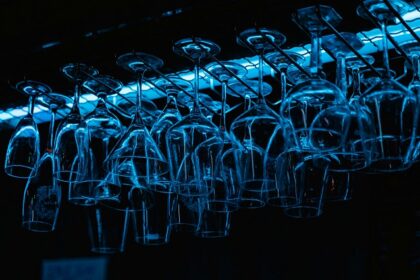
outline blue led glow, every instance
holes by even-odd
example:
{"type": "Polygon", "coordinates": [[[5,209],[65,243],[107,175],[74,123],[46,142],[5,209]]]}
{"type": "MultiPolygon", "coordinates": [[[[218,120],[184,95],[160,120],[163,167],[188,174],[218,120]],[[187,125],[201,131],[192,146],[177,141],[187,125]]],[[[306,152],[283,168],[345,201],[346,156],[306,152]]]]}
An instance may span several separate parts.
{"type": "MultiPolygon", "coordinates": [[[[134,92],[138,89],[137,88],[136,84],[133,83],[123,87],[120,91],[119,93],[123,95],[134,92]]],[[[142,86],[142,90],[145,91],[147,91],[153,88],[153,85],[152,85],[148,83],[144,83],[142,86]]]]}
{"type": "Polygon", "coordinates": [[[96,95],[92,94],[84,94],[80,97],[82,98],[89,102],[90,101],[96,101],[98,99],[96,95]]]}
{"type": "Polygon", "coordinates": [[[2,121],[8,120],[13,118],[13,117],[10,113],[2,111],[1,113],[0,111],[0,120],[4,120],[2,121]]]}
{"type": "Polygon", "coordinates": [[[16,109],[12,109],[12,110],[8,112],[15,117],[21,117],[26,115],[27,114],[27,110],[24,110],[20,108],[14,108],[16,109]]]}
{"type": "Polygon", "coordinates": [[[410,21],[420,18],[420,13],[419,11],[415,9],[415,10],[409,12],[402,16],[403,19],[407,21],[410,21]]]}

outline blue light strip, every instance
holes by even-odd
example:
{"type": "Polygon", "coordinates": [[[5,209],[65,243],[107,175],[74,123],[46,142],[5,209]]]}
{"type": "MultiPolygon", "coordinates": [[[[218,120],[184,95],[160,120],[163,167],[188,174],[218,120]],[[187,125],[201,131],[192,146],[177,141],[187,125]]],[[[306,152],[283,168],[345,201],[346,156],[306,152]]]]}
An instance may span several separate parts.
{"type": "MultiPolygon", "coordinates": [[[[371,54],[381,51],[382,41],[381,33],[379,29],[372,30],[358,33],[359,37],[365,45],[359,52],[363,54],[371,54]]],[[[27,110],[24,106],[19,108],[10,108],[6,110],[0,110],[0,125],[13,127],[22,116],[26,115],[27,110]]],[[[247,79],[258,78],[258,56],[252,57],[245,57],[231,61],[241,64],[248,69],[247,79]]],[[[401,43],[410,40],[414,39],[408,31],[400,23],[387,28],[397,43],[401,43]]],[[[90,94],[85,94],[80,97],[80,105],[82,114],[85,114],[93,110],[97,99],[96,95],[90,94]]],[[[404,15],[404,18],[412,29],[420,36],[420,12],[415,10],[404,15]]],[[[163,94],[157,90],[155,90],[151,84],[143,84],[144,98],[153,99],[163,98],[163,94]]],[[[44,117],[49,109],[36,104],[34,113],[34,117],[37,122],[46,122],[49,118],[44,117]]],[[[302,47],[296,47],[289,49],[289,51],[296,52],[304,56],[306,66],[309,62],[310,52],[310,45],[308,44],[302,47]]],[[[134,95],[136,90],[134,82],[127,85],[121,89],[120,94],[128,96],[134,95]]],[[[169,75],[176,75],[188,81],[194,80],[194,73],[191,71],[182,71],[169,75]]],[[[323,63],[328,63],[334,61],[324,50],[321,54],[321,59],[323,63]]],[[[210,84],[205,78],[200,80],[200,90],[204,90],[210,88],[210,84]]],[[[265,66],[264,72],[268,76],[271,72],[270,66],[265,66]]],[[[116,104],[119,97],[116,95],[109,99],[116,104]]],[[[206,77],[205,73],[201,70],[200,77],[206,77]]],[[[393,48],[393,44],[389,44],[389,48],[393,48]]],[[[151,80],[156,82],[157,78],[151,80]]]]}

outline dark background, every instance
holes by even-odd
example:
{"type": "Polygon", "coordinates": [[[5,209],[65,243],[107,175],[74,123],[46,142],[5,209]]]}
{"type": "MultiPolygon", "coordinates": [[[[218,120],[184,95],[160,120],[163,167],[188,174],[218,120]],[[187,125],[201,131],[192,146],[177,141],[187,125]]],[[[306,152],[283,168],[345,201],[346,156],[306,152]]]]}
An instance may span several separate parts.
{"type": "MultiPolygon", "coordinates": [[[[420,209],[418,165],[403,174],[383,175],[371,175],[355,174],[354,179],[354,198],[351,202],[328,204],[322,218],[309,220],[292,220],[284,216],[279,209],[241,210],[234,214],[231,235],[225,239],[203,240],[184,234],[174,234],[171,244],[161,247],[141,247],[129,243],[126,254],[109,257],[109,279],[153,278],[164,279],[419,279],[420,248],[418,238],[416,243],[415,232],[420,230],[419,213],[420,209]]],[[[164,73],[191,67],[189,62],[172,54],[171,43],[185,36],[198,36],[215,40],[222,48],[221,59],[230,59],[250,55],[246,50],[236,45],[234,36],[242,30],[255,24],[276,28],[288,37],[287,47],[307,43],[308,39],[291,21],[291,15],[296,9],[312,3],[332,4],[344,19],[339,30],[354,32],[371,29],[372,25],[356,16],[355,11],[358,1],[288,1],[270,0],[248,1],[181,1],[177,0],[157,1],[44,1],[0,0],[1,63],[0,76],[0,108],[26,104],[26,98],[13,90],[9,84],[27,78],[46,82],[56,91],[71,94],[71,86],[61,75],[58,70],[64,63],[81,61],[98,67],[101,71],[127,81],[131,78],[114,65],[115,55],[135,49],[162,57],[166,63],[164,73]],[[50,42],[60,42],[58,46],[42,49],[43,45],[50,42]],[[183,9],[180,13],[170,16],[162,16],[165,12],[183,9]]],[[[91,256],[82,209],[64,204],[57,231],[50,234],[38,234],[26,232],[20,228],[21,201],[25,182],[7,177],[0,165],[0,233],[1,279],[36,279],[40,277],[42,260],[91,256]]],[[[0,134],[0,159],[4,158],[6,146],[13,130],[2,130],[0,134]]],[[[45,123],[40,128],[43,142],[46,142],[47,128],[45,123]]],[[[402,62],[398,59],[392,62],[400,74],[402,62]]],[[[327,65],[327,70],[333,72],[333,66],[327,65]]]]}

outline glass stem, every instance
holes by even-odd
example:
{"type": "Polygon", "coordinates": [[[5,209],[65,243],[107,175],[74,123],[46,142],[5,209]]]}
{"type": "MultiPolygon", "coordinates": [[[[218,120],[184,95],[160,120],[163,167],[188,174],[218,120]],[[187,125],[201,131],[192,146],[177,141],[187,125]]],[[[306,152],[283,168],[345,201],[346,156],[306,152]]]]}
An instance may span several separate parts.
{"type": "Polygon", "coordinates": [[[51,112],[51,115],[49,129],[49,133],[47,146],[47,150],[48,152],[52,152],[53,151],[54,143],[54,135],[55,123],[57,108],[53,107],[50,108],[51,112]]]}
{"type": "Polygon", "coordinates": [[[193,112],[198,113],[196,112],[200,112],[199,107],[199,83],[200,75],[199,77],[200,63],[200,58],[199,58],[195,60],[194,73],[194,99],[193,112]]]}
{"type": "Polygon", "coordinates": [[[28,114],[32,116],[34,112],[35,100],[35,96],[31,95],[29,97],[28,110],[28,114]]]}
{"type": "Polygon", "coordinates": [[[387,27],[384,19],[380,23],[382,34],[382,38],[383,56],[383,62],[385,70],[385,77],[389,78],[390,76],[389,56],[388,51],[388,46],[387,31],[387,27]]]}
{"type": "Polygon", "coordinates": [[[320,32],[317,30],[311,32],[311,46],[310,67],[310,73],[312,77],[319,77],[320,67],[321,67],[320,58],[320,47],[321,43],[320,32]]]}
{"type": "Polygon", "coordinates": [[[283,101],[283,100],[286,95],[287,91],[287,78],[286,71],[287,73],[287,68],[281,68],[280,71],[280,100],[283,101]]]}
{"type": "Polygon", "coordinates": [[[420,80],[419,69],[420,69],[419,65],[420,61],[419,56],[418,54],[413,54],[411,60],[412,60],[413,74],[413,82],[419,82],[420,80]]]}
{"type": "Polygon", "coordinates": [[[251,96],[248,94],[246,94],[245,97],[245,107],[244,109],[245,111],[251,108],[252,102],[251,96]]]}
{"type": "Polygon", "coordinates": [[[358,68],[353,68],[352,71],[353,85],[353,89],[352,96],[350,97],[359,96],[361,95],[360,82],[360,69],[358,68]]]}
{"type": "Polygon", "coordinates": [[[221,113],[220,126],[219,124],[220,129],[222,132],[226,131],[226,114],[225,110],[226,106],[226,97],[227,87],[227,83],[228,82],[224,81],[222,83],[222,96],[221,113]]]}
{"type": "Polygon", "coordinates": [[[258,92],[258,96],[259,102],[264,101],[263,94],[263,83],[264,65],[263,57],[263,53],[262,51],[259,55],[259,62],[258,66],[259,72],[259,77],[258,81],[259,85],[258,92]]]}
{"type": "Polygon", "coordinates": [[[107,157],[109,153],[108,153],[110,138],[108,138],[108,137],[104,139],[103,142],[103,146],[105,153],[105,154],[104,158],[108,158],[107,157]]]}
{"type": "Polygon", "coordinates": [[[80,82],[76,82],[74,92],[74,97],[72,109],[72,113],[76,113],[79,112],[79,106],[80,88],[80,82]]]}
{"type": "Polygon", "coordinates": [[[141,111],[142,113],[142,86],[144,78],[144,75],[146,71],[145,69],[138,77],[137,80],[137,86],[136,105],[136,117],[135,115],[136,120],[142,122],[141,111]]]}
{"type": "Polygon", "coordinates": [[[345,96],[347,96],[347,88],[348,88],[347,84],[346,65],[346,59],[345,55],[341,54],[338,54],[337,56],[336,75],[336,84],[340,89],[344,95],[345,96]]]}

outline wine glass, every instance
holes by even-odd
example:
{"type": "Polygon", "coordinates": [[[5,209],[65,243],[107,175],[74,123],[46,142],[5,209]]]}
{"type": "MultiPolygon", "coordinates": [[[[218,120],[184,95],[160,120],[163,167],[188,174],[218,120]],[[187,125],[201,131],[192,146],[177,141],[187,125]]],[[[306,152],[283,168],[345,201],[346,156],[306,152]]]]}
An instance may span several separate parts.
{"type": "MultiPolygon", "coordinates": [[[[418,42],[410,40],[401,44],[401,48],[407,53],[411,61],[413,76],[408,86],[409,89],[414,92],[417,97],[417,102],[420,102],[420,81],[419,68],[420,46],[418,42]]],[[[420,130],[418,122],[420,117],[420,111],[418,108],[416,116],[417,121],[416,132],[415,131],[416,138],[414,143],[414,147],[411,158],[411,161],[415,162],[419,161],[420,157],[420,130]]]]}
{"type": "Polygon", "coordinates": [[[84,64],[76,63],[70,63],[61,68],[61,71],[65,77],[73,81],[75,85],[73,101],[73,105],[71,111],[61,122],[57,130],[54,152],[55,152],[58,160],[56,172],[57,179],[62,182],[70,182],[72,176],[77,176],[74,166],[87,159],[86,149],[88,141],[89,141],[87,127],[84,118],[80,113],[79,106],[79,96],[82,82],[90,77],[98,74],[98,70],[84,64]]]}
{"type": "MultiPolygon", "coordinates": [[[[172,227],[171,226],[174,221],[179,221],[189,216],[189,210],[172,190],[170,176],[168,170],[168,165],[160,166],[159,162],[155,162],[156,166],[154,170],[162,170],[153,176],[152,190],[155,198],[155,205],[142,213],[143,216],[137,220],[142,220],[144,225],[142,234],[137,234],[136,242],[146,245],[155,245],[168,243],[170,236],[172,227]]],[[[188,92],[192,91],[192,87],[191,83],[180,78],[168,75],[167,79],[161,78],[156,82],[156,86],[167,95],[167,101],[166,105],[158,119],[151,129],[150,134],[165,157],[168,158],[166,143],[166,135],[169,128],[182,119],[181,115],[178,108],[177,99],[178,94],[184,90],[188,92]]]]}
{"type": "MultiPolygon", "coordinates": [[[[317,6],[310,6],[310,7],[299,9],[294,20],[307,29],[310,33],[312,38],[310,68],[311,78],[307,79],[302,76],[298,76],[301,82],[292,88],[288,93],[281,106],[281,114],[285,119],[289,120],[292,127],[291,134],[285,137],[292,139],[294,144],[301,150],[315,150],[319,147],[313,147],[310,139],[311,127],[316,116],[323,110],[329,107],[346,104],[346,99],[344,95],[337,86],[326,80],[321,78],[320,49],[321,33],[325,27],[316,14],[317,6]]],[[[323,18],[333,25],[336,25],[341,19],[334,9],[328,6],[320,5],[319,10],[323,18]]],[[[343,131],[319,130],[315,132],[319,140],[326,139],[331,137],[338,138],[342,136],[343,131]]],[[[324,146],[323,149],[327,149],[332,148],[324,146]]]]}
{"type": "Polygon", "coordinates": [[[58,109],[63,109],[72,100],[62,95],[51,93],[46,93],[41,100],[42,104],[49,106],[51,114],[47,146],[45,151],[38,164],[38,168],[33,170],[26,184],[22,205],[22,226],[29,231],[42,232],[49,232],[55,230],[57,220],[61,203],[61,189],[55,176],[57,165],[57,159],[54,150],[54,133],[55,117],[58,109]]]}
{"type": "MultiPolygon", "coordinates": [[[[181,113],[178,108],[178,95],[184,90],[188,92],[192,91],[193,88],[191,83],[182,79],[177,77],[173,77],[169,76],[168,78],[171,82],[166,79],[162,78],[157,81],[156,84],[167,96],[167,101],[166,105],[158,119],[151,129],[150,134],[165,157],[168,158],[166,143],[166,136],[168,129],[182,119],[181,113]]],[[[163,178],[166,183],[170,182],[169,174],[168,173],[164,176],[155,178],[159,180],[163,178]]],[[[171,187],[168,186],[168,192],[171,187]]],[[[164,168],[168,168],[166,164],[164,168]]]]}
{"type": "MultiPolygon", "coordinates": [[[[410,165],[409,155],[412,149],[416,122],[416,106],[417,102],[416,97],[412,92],[396,81],[391,76],[388,55],[387,26],[387,21],[394,19],[388,8],[376,0],[363,1],[362,7],[358,9],[359,16],[365,16],[366,10],[372,14],[378,21],[381,27],[383,48],[383,60],[385,72],[380,82],[373,85],[364,92],[361,97],[361,101],[369,108],[372,113],[376,133],[373,138],[367,140],[378,146],[378,155],[373,158],[370,169],[375,172],[395,172],[407,169],[410,165]]],[[[394,6],[397,11],[401,13],[408,7],[401,2],[396,2],[394,6]]]]}
{"type": "MultiPolygon", "coordinates": [[[[345,201],[351,199],[352,191],[351,171],[361,170],[370,165],[372,155],[375,154],[375,147],[367,139],[374,134],[374,130],[371,113],[367,107],[360,104],[359,99],[360,93],[353,91],[349,104],[342,104],[327,108],[320,112],[314,120],[312,132],[322,129],[334,131],[343,131],[342,138],[321,138],[323,141],[314,141],[327,146],[336,148],[331,152],[337,160],[330,163],[328,175],[328,180],[326,184],[325,196],[327,201],[345,201]],[[325,140],[339,140],[335,143],[326,143],[325,140]]],[[[352,53],[351,49],[341,40],[335,34],[323,37],[323,47],[333,53],[337,61],[336,68],[336,84],[345,96],[347,96],[348,88],[348,81],[346,69],[351,67],[352,69],[356,91],[360,91],[359,76],[359,69],[362,65],[363,61],[352,53]]],[[[360,50],[364,45],[357,35],[349,32],[339,33],[354,50],[360,50]]],[[[373,58],[366,57],[366,61],[371,64],[373,58]]],[[[317,136],[316,133],[311,136],[317,136]]],[[[311,141],[317,139],[311,138],[311,141]]]]}
{"type": "Polygon", "coordinates": [[[69,201],[74,204],[87,205],[94,204],[96,200],[109,199],[116,195],[112,191],[106,183],[106,179],[109,169],[107,165],[103,163],[111,150],[122,133],[122,125],[118,118],[108,110],[106,102],[106,97],[116,91],[120,91],[123,86],[121,82],[109,76],[98,75],[83,82],[82,86],[87,89],[96,94],[99,99],[95,109],[85,117],[85,120],[89,135],[89,145],[87,149],[88,158],[74,166],[75,171],[71,177],[69,189],[69,201]]]}
{"type": "Polygon", "coordinates": [[[284,35],[274,30],[264,28],[257,31],[254,27],[241,32],[237,38],[237,42],[241,45],[246,47],[251,46],[259,53],[259,62],[258,67],[259,71],[258,88],[258,98],[256,104],[237,117],[232,123],[230,130],[233,138],[240,143],[243,148],[239,159],[242,183],[240,203],[240,207],[249,208],[259,208],[265,205],[264,197],[274,186],[267,179],[264,170],[266,155],[269,141],[276,130],[278,125],[283,123],[279,116],[266,104],[263,93],[264,91],[263,84],[264,66],[263,55],[265,51],[272,50],[272,45],[267,42],[261,33],[277,45],[283,44],[286,39],[284,35]]]}
{"type": "Polygon", "coordinates": [[[20,120],[8,144],[4,166],[6,174],[10,176],[23,179],[29,177],[37,167],[40,155],[40,139],[38,129],[33,117],[34,106],[36,97],[43,94],[47,94],[51,92],[51,89],[45,84],[35,81],[21,81],[16,85],[16,89],[29,97],[29,101],[27,114],[24,118],[20,120]]]}
{"type": "Polygon", "coordinates": [[[202,114],[199,105],[199,74],[200,64],[202,60],[218,53],[220,49],[218,45],[209,40],[198,38],[185,38],[174,43],[173,50],[176,54],[186,57],[194,61],[194,71],[195,75],[194,84],[194,101],[193,108],[189,114],[179,121],[168,130],[166,137],[168,159],[170,164],[170,172],[173,190],[177,192],[183,202],[190,210],[190,220],[175,221],[175,225],[181,230],[196,231],[201,213],[201,201],[205,201],[207,197],[214,191],[214,185],[215,181],[211,173],[214,168],[219,162],[217,155],[220,154],[222,147],[217,145],[221,141],[221,134],[217,127],[202,114]],[[200,153],[207,154],[206,158],[197,162],[194,155],[198,149],[201,149],[200,153]]]}
{"type": "Polygon", "coordinates": [[[240,180],[238,176],[237,154],[239,150],[238,146],[226,131],[226,113],[227,109],[226,100],[227,85],[228,81],[234,78],[241,79],[247,72],[246,68],[236,63],[222,61],[211,63],[206,66],[207,73],[212,74],[204,78],[208,78],[211,84],[216,84],[215,78],[221,83],[222,89],[221,94],[222,98],[220,111],[221,115],[219,123],[219,130],[221,134],[221,141],[213,141],[212,144],[196,148],[195,159],[198,165],[202,161],[215,161],[208,157],[217,157],[218,165],[212,165],[213,170],[210,171],[214,179],[214,191],[208,196],[207,200],[202,200],[202,211],[196,234],[201,237],[208,238],[224,237],[229,234],[231,217],[231,213],[238,209],[238,202],[240,186],[240,180]]]}
{"type": "MultiPolygon", "coordinates": [[[[142,114],[142,90],[143,78],[146,71],[159,68],[163,66],[163,61],[155,56],[149,54],[137,52],[132,52],[121,55],[117,59],[117,65],[133,73],[137,76],[137,86],[136,105],[137,109],[134,114],[131,124],[127,130],[118,141],[114,149],[109,155],[105,161],[108,162],[111,171],[107,179],[111,184],[116,185],[120,182],[131,182],[126,184],[122,184],[121,187],[128,187],[129,191],[121,191],[118,197],[119,201],[126,201],[131,202],[130,197],[135,193],[142,192],[148,189],[151,179],[158,171],[154,170],[155,166],[165,166],[166,160],[164,156],[151,136],[143,121],[142,114]],[[130,186],[134,181],[135,183],[130,186]]],[[[142,204],[124,206],[121,202],[119,207],[125,207],[136,210],[143,210],[142,204]]],[[[168,172],[163,170],[161,172],[168,172]]]]}

